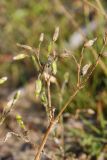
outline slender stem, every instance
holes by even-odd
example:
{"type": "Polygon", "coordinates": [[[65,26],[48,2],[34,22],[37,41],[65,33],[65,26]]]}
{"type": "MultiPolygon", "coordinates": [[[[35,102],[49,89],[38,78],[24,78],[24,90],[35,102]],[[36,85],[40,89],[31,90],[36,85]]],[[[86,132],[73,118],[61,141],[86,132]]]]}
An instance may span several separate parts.
{"type": "Polygon", "coordinates": [[[78,63],[76,58],[71,52],[71,55],[75,62],[78,67],[78,63]]]}
{"type": "Polygon", "coordinates": [[[84,48],[83,46],[81,53],[80,60],[78,66],[78,74],[77,83],[77,87],[79,87],[80,83],[80,77],[81,67],[83,59],[83,56],[84,48]]]}
{"type": "Polygon", "coordinates": [[[39,55],[40,54],[39,51],[34,50],[33,52],[35,53],[33,53],[35,58],[36,58],[40,71],[42,70],[42,67],[40,62],[39,55]]]}
{"type": "Polygon", "coordinates": [[[51,99],[50,86],[50,81],[47,82],[48,94],[48,99],[49,103],[48,101],[49,105],[49,108],[51,108],[51,99]]]}
{"type": "Polygon", "coordinates": [[[46,142],[50,132],[54,124],[54,123],[51,122],[48,127],[46,132],[44,136],[41,144],[38,149],[37,153],[34,160],[40,160],[40,156],[46,142]]]}
{"type": "Polygon", "coordinates": [[[78,90],[74,91],[73,95],[71,96],[70,97],[63,107],[62,108],[61,110],[56,117],[51,123],[50,121],[50,124],[44,136],[41,144],[38,149],[38,151],[36,155],[34,160],[40,160],[40,156],[46,142],[52,128],[58,121],[60,117],[67,107],[71,102],[77,94],[78,93],[80,89],[76,89],[78,90]]]}
{"type": "Polygon", "coordinates": [[[53,110],[51,102],[51,98],[50,85],[50,76],[47,82],[47,86],[48,96],[48,102],[49,114],[50,122],[54,117],[52,116],[54,116],[53,114],[53,110]]]}
{"type": "Polygon", "coordinates": [[[38,53],[40,54],[41,45],[42,43],[40,41],[38,49],[38,53]]]}
{"type": "Polygon", "coordinates": [[[13,99],[11,106],[5,110],[4,108],[3,113],[0,118],[0,126],[1,126],[7,117],[8,115],[11,111],[13,109],[15,100],[13,99]]]}

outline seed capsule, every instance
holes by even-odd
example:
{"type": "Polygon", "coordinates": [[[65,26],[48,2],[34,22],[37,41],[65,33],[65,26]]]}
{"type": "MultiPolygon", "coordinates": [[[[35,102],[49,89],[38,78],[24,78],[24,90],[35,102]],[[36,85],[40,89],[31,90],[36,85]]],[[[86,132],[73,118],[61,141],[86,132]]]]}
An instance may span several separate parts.
{"type": "Polygon", "coordinates": [[[96,42],[97,38],[92,39],[94,40],[90,40],[85,43],[84,46],[85,47],[87,48],[93,46],[94,43],[96,42]]]}
{"type": "Polygon", "coordinates": [[[58,39],[59,33],[59,27],[56,27],[55,32],[53,36],[53,40],[54,42],[58,39]]]}

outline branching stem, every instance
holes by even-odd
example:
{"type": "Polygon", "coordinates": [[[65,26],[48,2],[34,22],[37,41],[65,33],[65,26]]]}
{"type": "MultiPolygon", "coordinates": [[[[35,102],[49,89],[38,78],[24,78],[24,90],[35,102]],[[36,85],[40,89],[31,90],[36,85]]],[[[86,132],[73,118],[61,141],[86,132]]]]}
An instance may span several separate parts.
{"type": "Polygon", "coordinates": [[[99,54],[95,63],[93,66],[92,70],[91,71],[87,76],[87,77],[82,84],[81,82],[80,84],[80,77],[79,73],[80,74],[81,65],[83,58],[83,56],[84,46],[81,52],[80,62],[79,63],[80,67],[78,73],[78,77],[77,86],[78,86],[71,96],[69,98],[58,114],[55,119],[54,118],[51,122],[50,120],[50,123],[44,136],[42,142],[39,147],[36,155],[34,160],[40,160],[41,153],[47,140],[50,133],[55,124],[59,121],[59,119],[62,115],[63,113],[69,105],[73,100],[79,91],[84,87],[85,87],[86,83],[89,79],[95,69],[99,62],[100,58],[101,57],[102,57],[103,52],[106,45],[106,42],[105,42],[100,52],[100,54],[99,54]]]}

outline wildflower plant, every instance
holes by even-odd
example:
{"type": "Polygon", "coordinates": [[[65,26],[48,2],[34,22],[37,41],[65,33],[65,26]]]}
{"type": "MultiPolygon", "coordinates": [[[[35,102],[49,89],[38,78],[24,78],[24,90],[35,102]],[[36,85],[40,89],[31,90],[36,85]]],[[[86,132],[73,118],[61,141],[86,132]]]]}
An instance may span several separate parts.
{"type": "MultiPolygon", "coordinates": [[[[48,47],[48,52],[46,56],[46,60],[44,64],[41,60],[40,56],[41,52],[41,47],[44,40],[44,35],[42,32],[39,39],[39,45],[37,49],[31,47],[26,45],[18,44],[16,45],[30,53],[26,53],[21,55],[20,54],[14,57],[13,59],[15,60],[19,60],[27,57],[31,57],[32,61],[38,72],[38,76],[36,81],[35,84],[35,96],[37,99],[39,98],[41,102],[44,106],[47,114],[48,120],[48,126],[47,130],[39,147],[37,153],[35,153],[35,160],[39,160],[42,152],[44,148],[45,144],[52,129],[59,121],[63,113],[67,108],[69,105],[73,100],[80,90],[82,90],[85,86],[90,77],[94,71],[99,62],[100,58],[105,55],[103,54],[106,44],[106,33],[103,40],[103,46],[100,52],[97,56],[97,58],[94,64],[91,64],[91,62],[88,63],[83,66],[84,53],[86,48],[88,49],[94,45],[94,43],[97,43],[97,38],[95,38],[84,43],[84,44],[81,51],[79,60],[78,61],[74,54],[72,54],[68,51],[62,54],[58,54],[55,48],[55,44],[58,38],[59,34],[59,27],[56,27],[52,40],[49,44],[48,47]],[[51,88],[52,83],[58,88],[59,92],[60,102],[62,102],[61,96],[62,96],[64,91],[63,88],[64,86],[67,82],[69,77],[69,73],[67,71],[65,75],[65,80],[63,84],[63,87],[61,88],[57,80],[56,75],[58,71],[57,67],[58,63],[61,59],[65,59],[70,57],[74,60],[77,70],[77,82],[75,86],[72,87],[74,88],[73,92],[63,106],[60,107],[59,113],[55,114],[56,109],[52,103],[51,88]]],[[[23,125],[21,120],[19,121],[17,122],[23,125]]]]}
{"type": "MultiPolygon", "coordinates": [[[[49,135],[52,130],[57,123],[60,122],[62,114],[69,106],[74,99],[77,94],[86,86],[87,82],[94,71],[99,62],[100,58],[101,58],[107,54],[104,52],[107,41],[107,34],[105,33],[103,40],[103,45],[99,54],[98,54],[94,64],[90,62],[83,65],[84,56],[86,48],[91,48],[96,42],[97,44],[97,38],[92,39],[85,42],[81,50],[79,59],[78,61],[75,55],[75,54],[70,52],[70,51],[65,50],[65,52],[61,54],[58,54],[56,50],[55,45],[58,39],[59,35],[59,27],[56,27],[51,41],[48,46],[46,58],[47,59],[43,62],[41,58],[41,50],[42,44],[44,41],[44,33],[41,33],[39,40],[39,43],[38,48],[34,48],[30,46],[23,44],[17,44],[18,47],[24,50],[25,51],[13,57],[13,60],[16,61],[27,58],[31,58],[35,68],[38,74],[37,78],[35,82],[35,98],[40,100],[41,103],[45,108],[47,114],[48,122],[48,126],[46,132],[40,145],[38,148],[37,153],[35,151],[35,160],[39,160],[49,135]],[[75,86],[73,86],[73,91],[66,101],[64,105],[62,105],[64,92],[65,92],[65,87],[68,81],[69,77],[69,73],[67,70],[64,76],[64,80],[62,86],[60,86],[56,75],[58,72],[58,64],[62,59],[64,60],[68,58],[71,58],[75,63],[75,64],[77,71],[77,78],[75,86]],[[52,93],[51,88],[52,84],[54,84],[58,90],[59,102],[60,108],[58,113],[55,112],[57,109],[53,103],[52,105],[52,93]]],[[[13,108],[16,102],[19,97],[19,90],[14,96],[12,100],[8,103],[6,108],[4,110],[0,118],[0,125],[3,123],[7,116],[13,108]]],[[[22,130],[27,131],[21,116],[20,115],[16,115],[16,120],[22,130]]],[[[0,80],[0,84],[3,84],[7,79],[7,77],[2,77],[0,80]]]]}

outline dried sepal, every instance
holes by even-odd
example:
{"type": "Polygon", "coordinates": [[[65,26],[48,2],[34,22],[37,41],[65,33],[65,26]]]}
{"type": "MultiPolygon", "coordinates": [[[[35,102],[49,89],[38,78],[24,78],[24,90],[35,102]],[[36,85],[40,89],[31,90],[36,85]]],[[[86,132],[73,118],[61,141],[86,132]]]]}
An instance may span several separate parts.
{"type": "Polygon", "coordinates": [[[40,36],[39,41],[42,42],[43,42],[44,38],[44,33],[41,33],[40,36]]]}
{"type": "Polygon", "coordinates": [[[58,38],[59,34],[59,27],[56,27],[55,30],[53,37],[53,41],[55,42],[58,38]]]}
{"type": "Polygon", "coordinates": [[[97,38],[92,39],[94,40],[90,40],[84,43],[84,47],[87,48],[93,46],[94,43],[96,42],[97,38]]]}
{"type": "Polygon", "coordinates": [[[51,83],[56,83],[56,78],[55,77],[48,74],[48,73],[45,72],[44,71],[43,76],[45,80],[46,81],[50,80],[51,83]]]}
{"type": "Polygon", "coordinates": [[[23,54],[19,54],[13,57],[13,60],[20,60],[25,58],[29,56],[28,55],[21,53],[23,54]]]}
{"type": "Polygon", "coordinates": [[[6,76],[1,78],[0,79],[0,84],[6,83],[4,82],[7,81],[8,78],[6,76]]]}
{"type": "Polygon", "coordinates": [[[89,67],[90,69],[91,63],[90,63],[88,64],[87,64],[83,67],[81,71],[81,75],[84,76],[87,74],[89,67]]]}
{"type": "Polygon", "coordinates": [[[17,43],[17,46],[24,49],[31,51],[33,50],[33,48],[27,45],[24,45],[17,43]]]}

